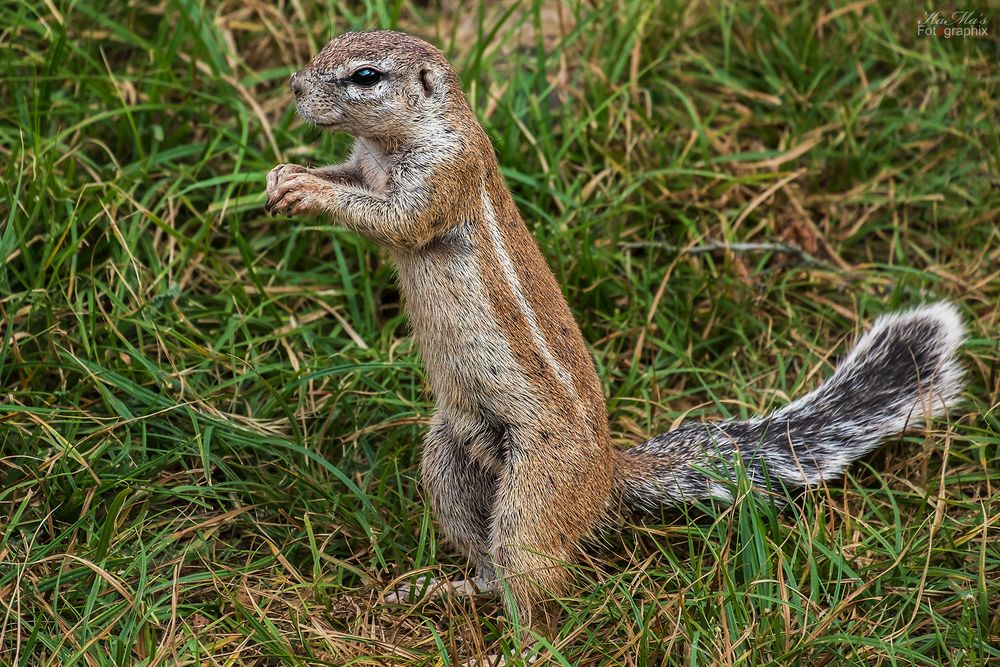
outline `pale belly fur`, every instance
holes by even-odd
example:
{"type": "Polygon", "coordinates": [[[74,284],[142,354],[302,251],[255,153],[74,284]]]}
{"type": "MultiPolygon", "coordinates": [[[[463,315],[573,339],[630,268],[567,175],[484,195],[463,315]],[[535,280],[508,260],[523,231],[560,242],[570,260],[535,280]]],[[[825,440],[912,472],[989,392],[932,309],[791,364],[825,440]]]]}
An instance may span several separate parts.
{"type": "Polygon", "coordinates": [[[400,282],[413,335],[421,351],[428,378],[437,401],[439,411],[457,424],[484,415],[515,425],[533,419],[538,413],[539,406],[490,308],[476,269],[474,256],[463,248],[447,248],[430,253],[396,256],[400,282]]]}

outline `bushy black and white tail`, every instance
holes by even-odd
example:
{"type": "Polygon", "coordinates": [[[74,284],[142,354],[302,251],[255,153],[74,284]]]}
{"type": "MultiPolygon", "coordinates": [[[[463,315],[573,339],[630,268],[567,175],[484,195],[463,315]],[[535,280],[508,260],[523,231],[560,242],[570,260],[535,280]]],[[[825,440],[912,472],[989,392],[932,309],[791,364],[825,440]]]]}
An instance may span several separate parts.
{"type": "Polygon", "coordinates": [[[828,380],[817,389],[767,416],[744,421],[686,424],[621,453],[617,493],[627,509],[650,509],[708,498],[731,499],[730,480],[737,451],[752,485],[792,488],[811,485],[840,476],[847,465],[876,448],[887,437],[919,425],[955,404],[962,386],[962,371],[955,356],[965,334],[961,319],[954,305],[943,302],[879,318],[871,329],[864,334],[828,380]]]}

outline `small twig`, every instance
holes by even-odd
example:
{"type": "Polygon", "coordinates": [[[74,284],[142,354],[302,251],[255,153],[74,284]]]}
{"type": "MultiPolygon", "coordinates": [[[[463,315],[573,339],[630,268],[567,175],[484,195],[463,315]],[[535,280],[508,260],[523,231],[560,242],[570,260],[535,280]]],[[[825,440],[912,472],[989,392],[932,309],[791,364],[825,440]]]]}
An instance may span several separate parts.
{"type": "Polygon", "coordinates": [[[695,255],[723,251],[730,251],[736,253],[777,252],[794,256],[806,265],[824,268],[833,271],[841,271],[838,267],[811,255],[799,247],[783,243],[734,243],[714,242],[688,247],[674,245],[664,242],[651,241],[649,242],[629,242],[620,244],[624,249],[656,248],[679,254],[695,255]]]}

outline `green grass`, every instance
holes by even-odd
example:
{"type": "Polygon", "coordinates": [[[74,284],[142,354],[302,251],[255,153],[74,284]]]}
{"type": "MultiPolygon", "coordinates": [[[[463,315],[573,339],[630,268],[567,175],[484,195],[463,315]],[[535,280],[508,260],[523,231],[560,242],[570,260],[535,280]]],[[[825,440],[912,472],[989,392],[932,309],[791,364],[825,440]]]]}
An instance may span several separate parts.
{"type": "Polygon", "coordinates": [[[334,33],[351,28],[396,25],[433,39],[450,53],[495,144],[514,194],[593,346],[619,442],[632,444],[687,419],[748,415],[779,406],[821,381],[852,336],[878,314],[943,297],[959,303],[969,324],[966,403],[946,421],[889,442],[836,483],[800,496],[782,511],[748,496],[732,507],[699,508],[608,532],[581,563],[546,664],[621,665],[785,664],[1000,665],[1000,133],[997,13],[987,39],[917,39],[917,3],[867,3],[849,11],[775,0],[751,3],[537,2],[443,10],[421,2],[153,3],[19,0],[0,6],[0,261],[0,663],[15,665],[272,665],[451,664],[515,645],[496,602],[440,602],[414,608],[377,604],[381,591],[417,572],[459,574],[464,563],[439,542],[415,479],[420,437],[433,407],[386,260],[374,247],[323,221],[271,220],[262,211],[264,174],[277,162],[324,163],[340,159],[348,143],[297,123],[284,81],[334,33]],[[711,243],[789,243],[809,254],[676,251],[711,243]]]}

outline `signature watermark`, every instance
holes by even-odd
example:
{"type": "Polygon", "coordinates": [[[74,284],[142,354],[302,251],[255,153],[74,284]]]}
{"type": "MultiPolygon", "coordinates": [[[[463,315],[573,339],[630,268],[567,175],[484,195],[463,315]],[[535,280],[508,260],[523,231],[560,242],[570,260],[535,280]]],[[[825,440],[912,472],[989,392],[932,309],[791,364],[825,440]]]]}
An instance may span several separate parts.
{"type": "Polygon", "coordinates": [[[935,11],[924,11],[924,17],[917,21],[917,35],[928,37],[933,36],[948,39],[954,37],[987,37],[989,34],[990,18],[982,12],[970,11],[955,11],[951,12],[935,11]]]}

